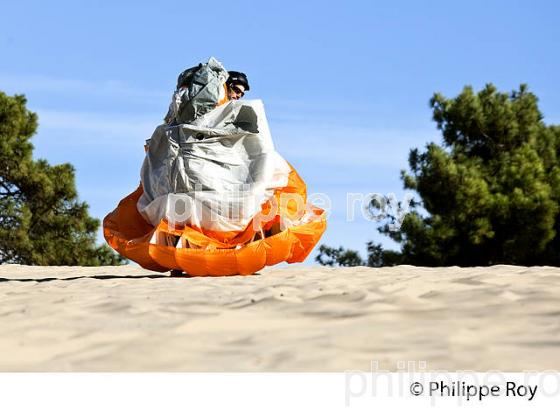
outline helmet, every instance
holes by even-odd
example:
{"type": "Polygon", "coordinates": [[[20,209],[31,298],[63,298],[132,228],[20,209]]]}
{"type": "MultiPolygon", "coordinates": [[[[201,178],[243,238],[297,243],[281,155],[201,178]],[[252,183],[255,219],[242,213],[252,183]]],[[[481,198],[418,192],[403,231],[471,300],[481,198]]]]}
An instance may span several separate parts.
{"type": "Polygon", "coordinates": [[[243,72],[232,71],[228,71],[229,76],[226,82],[227,86],[236,83],[244,86],[244,87],[246,91],[250,90],[250,88],[246,74],[242,73],[243,72]]]}

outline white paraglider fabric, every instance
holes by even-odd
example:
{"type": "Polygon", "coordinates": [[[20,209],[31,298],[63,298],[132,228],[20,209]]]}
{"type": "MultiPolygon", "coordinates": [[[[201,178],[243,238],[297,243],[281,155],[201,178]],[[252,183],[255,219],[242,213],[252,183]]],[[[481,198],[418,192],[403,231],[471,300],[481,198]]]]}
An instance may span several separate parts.
{"type": "Polygon", "coordinates": [[[290,168],[286,161],[275,151],[262,102],[258,100],[232,101],[220,106],[188,123],[172,125],[165,124],[157,127],[148,143],[147,153],[141,171],[141,178],[144,192],[137,204],[137,208],[144,218],[155,227],[164,218],[172,224],[196,226],[215,231],[241,231],[261,209],[261,205],[273,196],[274,190],[287,185],[290,168]]]}

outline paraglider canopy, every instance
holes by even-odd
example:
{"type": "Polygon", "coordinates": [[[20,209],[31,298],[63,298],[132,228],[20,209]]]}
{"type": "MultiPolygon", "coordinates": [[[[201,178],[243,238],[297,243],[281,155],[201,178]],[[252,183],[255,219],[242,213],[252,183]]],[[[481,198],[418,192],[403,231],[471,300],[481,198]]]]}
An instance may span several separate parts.
{"type": "Polygon", "coordinates": [[[193,275],[220,275],[251,274],[265,266],[285,261],[290,263],[303,261],[318,241],[326,227],[324,210],[306,204],[306,186],[296,172],[274,148],[263,105],[260,100],[238,101],[249,87],[246,74],[235,71],[227,72],[219,61],[212,57],[204,64],[189,68],[180,74],[164,124],[157,127],[146,146],[146,155],[141,172],[141,186],[104,219],[104,234],[108,243],[122,255],[135,261],[145,268],[159,271],[181,270],[193,275]]]}

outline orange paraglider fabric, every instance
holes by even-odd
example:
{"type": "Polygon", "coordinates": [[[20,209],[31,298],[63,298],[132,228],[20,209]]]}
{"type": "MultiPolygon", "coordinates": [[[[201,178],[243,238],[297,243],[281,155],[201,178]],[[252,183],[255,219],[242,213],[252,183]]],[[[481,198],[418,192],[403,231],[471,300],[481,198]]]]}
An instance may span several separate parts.
{"type": "Polygon", "coordinates": [[[136,204],[143,192],[142,186],[119,202],[118,207],[104,218],[103,225],[105,239],[109,245],[123,256],[138,263],[142,268],[162,272],[177,269],[185,272],[192,276],[221,276],[253,274],[267,265],[273,265],[284,261],[289,263],[302,262],[316,245],[326,228],[326,219],[324,210],[308,204],[306,222],[301,222],[301,210],[295,200],[282,201],[282,194],[295,194],[301,198],[302,202],[306,203],[306,186],[295,170],[291,167],[287,186],[276,190],[273,197],[262,205],[261,213],[252,219],[261,218],[262,222],[248,224],[245,230],[237,232],[221,232],[207,231],[199,227],[186,226],[180,227],[172,226],[164,219],[155,227],[146,222],[137,209],[136,204]],[[286,216],[294,220],[294,215],[300,222],[283,229],[279,228],[281,219],[286,216]],[[164,238],[174,238],[174,243],[166,243],[164,238]]]}

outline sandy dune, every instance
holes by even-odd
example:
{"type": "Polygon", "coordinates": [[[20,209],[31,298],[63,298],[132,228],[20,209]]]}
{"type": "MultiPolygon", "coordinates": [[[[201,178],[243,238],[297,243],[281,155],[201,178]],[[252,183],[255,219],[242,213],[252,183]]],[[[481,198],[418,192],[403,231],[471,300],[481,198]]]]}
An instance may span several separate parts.
{"type": "Polygon", "coordinates": [[[95,268],[2,265],[0,271],[0,371],[339,371],[370,368],[371,361],[378,361],[381,369],[396,370],[398,361],[426,361],[428,370],[499,370],[512,371],[560,369],[560,268],[500,266],[485,268],[424,268],[405,266],[378,269],[356,268],[291,267],[268,269],[249,277],[197,278],[171,278],[132,266],[95,268]]]}

